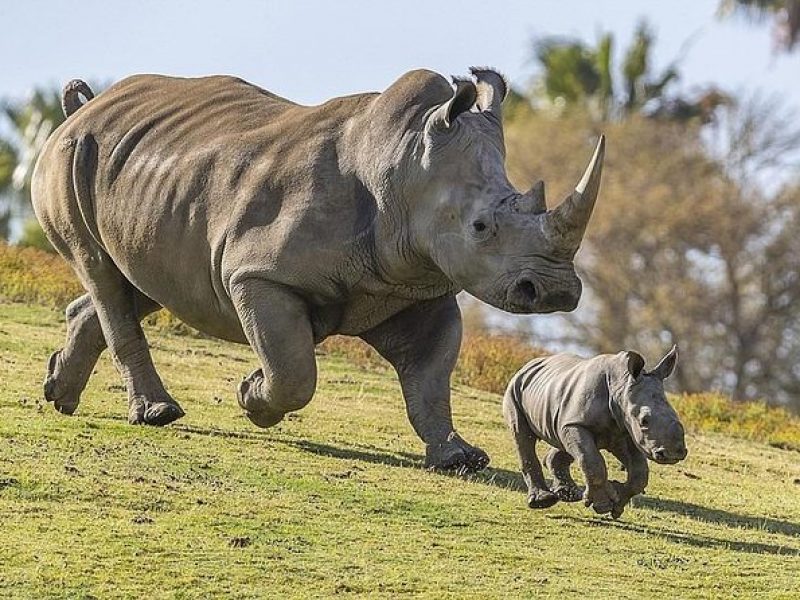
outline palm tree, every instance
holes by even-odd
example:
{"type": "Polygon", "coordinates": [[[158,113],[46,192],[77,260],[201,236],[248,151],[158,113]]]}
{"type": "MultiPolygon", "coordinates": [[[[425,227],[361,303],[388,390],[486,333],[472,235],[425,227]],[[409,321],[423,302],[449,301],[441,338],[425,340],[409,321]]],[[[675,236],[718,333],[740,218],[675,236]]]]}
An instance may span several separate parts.
{"type": "Polygon", "coordinates": [[[622,80],[619,84],[615,82],[615,69],[612,61],[613,37],[607,33],[601,37],[596,47],[592,47],[579,40],[566,40],[562,38],[544,38],[534,44],[535,58],[542,70],[540,85],[542,94],[552,105],[583,106],[602,121],[615,117],[622,118],[637,113],[679,121],[699,117],[704,122],[708,121],[716,105],[708,112],[707,107],[711,92],[721,99],[727,98],[717,90],[706,91],[702,96],[690,99],[668,94],[668,87],[680,77],[674,62],[661,72],[653,75],[652,57],[655,35],[648,24],[642,20],[638,26],[631,44],[624,54],[619,72],[622,80]]]}
{"type": "Polygon", "coordinates": [[[37,158],[50,133],[64,121],[59,91],[47,89],[35,89],[28,101],[21,103],[5,103],[2,107],[2,114],[10,131],[6,139],[0,138],[0,238],[7,239],[11,232],[11,221],[23,221],[31,216],[30,190],[31,179],[37,158]]]}
{"type": "Polygon", "coordinates": [[[800,0],[720,0],[719,13],[722,17],[730,15],[742,15],[753,21],[773,20],[776,40],[778,47],[788,52],[794,49],[800,45],[800,0]]]}

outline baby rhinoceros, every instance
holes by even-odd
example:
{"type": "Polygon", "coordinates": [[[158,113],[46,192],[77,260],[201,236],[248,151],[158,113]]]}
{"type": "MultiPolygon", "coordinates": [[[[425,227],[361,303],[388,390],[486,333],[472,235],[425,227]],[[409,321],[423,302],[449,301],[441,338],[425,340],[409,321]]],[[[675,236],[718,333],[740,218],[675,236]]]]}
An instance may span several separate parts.
{"type": "Polygon", "coordinates": [[[648,481],[648,459],[661,464],[674,464],[687,456],[683,427],[678,416],[666,399],[662,381],[672,373],[677,360],[677,348],[673,347],[651,371],[645,371],[645,361],[638,353],[630,351],[601,355],[586,359],[570,354],[558,354],[533,360],[524,366],[510,381],[503,401],[503,413],[515,440],[528,493],[528,505],[532,508],[547,508],[560,500],[571,502],[581,500],[599,514],[610,513],[613,518],[618,518],[632,497],[644,491],[648,481]],[[600,449],[608,450],[623,464],[627,474],[625,483],[608,480],[606,465],[600,449]],[[548,488],[534,446],[541,439],[553,447],[545,456],[545,464],[553,476],[553,489],[548,488]],[[584,475],[587,489],[583,493],[570,475],[570,464],[576,460],[584,475]]]}

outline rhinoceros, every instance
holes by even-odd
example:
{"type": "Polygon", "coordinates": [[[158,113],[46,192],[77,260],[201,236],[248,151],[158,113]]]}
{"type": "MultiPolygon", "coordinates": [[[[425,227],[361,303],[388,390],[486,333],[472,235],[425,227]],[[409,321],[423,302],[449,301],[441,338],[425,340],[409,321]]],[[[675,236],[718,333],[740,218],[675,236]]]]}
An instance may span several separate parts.
{"type": "Polygon", "coordinates": [[[571,502],[581,500],[599,514],[610,513],[613,518],[619,518],[632,497],[644,491],[649,477],[648,459],[661,464],[674,464],[688,456],[683,427],[677,414],[666,399],[663,382],[672,372],[677,360],[677,348],[673,347],[650,372],[644,370],[645,362],[641,355],[633,351],[600,355],[587,359],[564,353],[535,359],[524,366],[510,381],[503,400],[503,414],[514,438],[528,492],[528,505],[532,508],[547,508],[560,500],[571,502]],[[599,449],[609,450],[624,466],[627,474],[625,482],[609,481],[605,462],[599,449]],[[548,488],[534,448],[539,439],[553,447],[545,456],[545,463],[553,478],[552,489],[548,488]],[[584,493],[571,477],[570,466],[576,459],[583,473],[587,488],[584,493]]]}
{"type": "Polygon", "coordinates": [[[81,79],[66,86],[62,102],[68,118],[48,139],[36,166],[32,184],[33,206],[48,239],[74,270],[88,293],[68,305],[66,344],[50,357],[43,393],[61,413],[72,414],[100,353],[107,346],[127,388],[131,424],[166,425],[185,414],[156,373],[139,320],[163,307],[202,333],[253,347],[262,365],[238,385],[237,400],[255,426],[270,427],[311,401],[316,385],[315,345],[333,334],[358,336],[374,347],[397,371],[411,424],[426,446],[425,463],[432,468],[477,469],[488,464],[488,455],[456,434],[451,415],[449,380],[460,348],[461,322],[455,296],[461,289],[507,312],[534,313],[574,310],[582,290],[572,262],[596,201],[605,146],[601,138],[584,176],[563,203],[548,211],[541,181],[523,195],[510,184],[505,172],[501,104],[508,90],[505,79],[492,69],[472,68],[470,77],[449,79],[429,70],[408,71],[384,91],[336,98],[317,106],[302,106],[233,76],[181,78],[143,74],[124,79],[96,97],[81,79]]]}

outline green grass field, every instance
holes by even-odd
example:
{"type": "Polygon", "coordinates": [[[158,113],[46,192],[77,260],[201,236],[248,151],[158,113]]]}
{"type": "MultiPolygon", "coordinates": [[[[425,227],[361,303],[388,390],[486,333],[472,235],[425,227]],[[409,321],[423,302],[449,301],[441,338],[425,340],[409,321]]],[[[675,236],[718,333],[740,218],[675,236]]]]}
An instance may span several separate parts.
{"type": "Polygon", "coordinates": [[[270,430],[257,430],[241,415],[234,396],[235,384],[257,364],[249,348],[149,330],[155,361],[169,389],[188,413],[181,421],[165,429],[135,428],[126,423],[125,391],[105,354],[74,418],[60,415],[42,401],[40,384],[48,354],[61,344],[64,328],[62,313],[45,307],[0,303],[0,596],[12,598],[185,598],[230,597],[276,598],[420,596],[438,598],[586,597],[591,598],[800,597],[800,453],[715,434],[689,434],[690,457],[674,467],[653,465],[651,486],[618,521],[598,517],[578,503],[535,512],[526,508],[511,441],[503,425],[499,396],[456,385],[453,400],[457,426],[466,439],[483,446],[493,458],[492,467],[468,479],[428,472],[422,468],[422,447],[406,420],[398,384],[389,368],[356,366],[340,355],[321,355],[318,393],[309,407],[270,430]]]}

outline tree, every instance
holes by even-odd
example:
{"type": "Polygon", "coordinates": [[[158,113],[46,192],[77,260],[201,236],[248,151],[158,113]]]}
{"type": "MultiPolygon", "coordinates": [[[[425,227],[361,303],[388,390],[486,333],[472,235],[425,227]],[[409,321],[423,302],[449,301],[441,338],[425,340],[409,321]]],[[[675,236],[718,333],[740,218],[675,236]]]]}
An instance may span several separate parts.
{"type": "Polygon", "coordinates": [[[719,8],[719,14],[724,17],[732,15],[741,15],[753,21],[758,22],[766,20],[773,20],[774,36],[777,47],[789,53],[795,49],[800,41],[800,0],[721,0],[719,8]]]}
{"type": "Polygon", "coordinates": [[[677,65],[673,63],[659,73],[653,74],[652,52],[656,37],[647,22],[643,21],[638,24],[632,43],[625,52],[619,72],[613,66],[613,36],[609,33],[603,34],[595,48],[581,41],[554,37],[543,38],[534,43],[534,56],[541,70],[537,93],[553,106],[578,107],[602,121],[625,118],[633,114],[642,113],[662,119],[685,121],[698,117],[707,123],[718,105],[725,102],[727,97],[716,89],[711,89],[691,98],[668,93],[670,86],[680,78],[677,65]]]}
{"type": "Polygon", "coordinates": [[[30,185],[34,167],[39,154],[50,133],[64,121],[61,105],[60,93],[54,90],[36,89],[28,100],[22,103],[4,103],[3,114],[11,132],[7,139],[0,139],[0,237],[7,239],[10,233],[10,224],[12,219],[23,221],[31,216],[30,185]]]}

